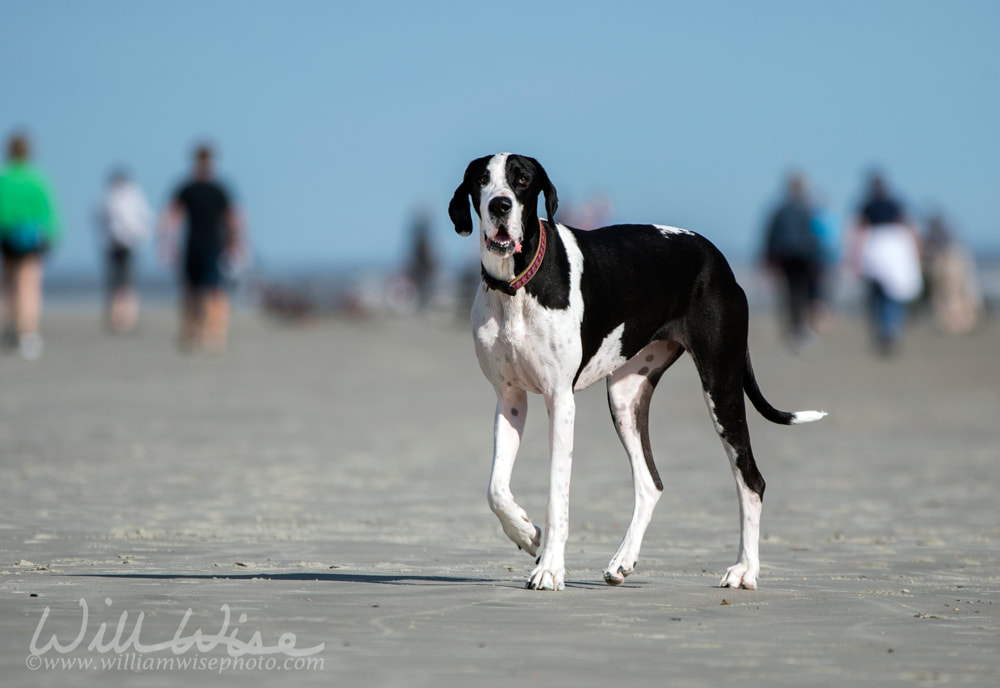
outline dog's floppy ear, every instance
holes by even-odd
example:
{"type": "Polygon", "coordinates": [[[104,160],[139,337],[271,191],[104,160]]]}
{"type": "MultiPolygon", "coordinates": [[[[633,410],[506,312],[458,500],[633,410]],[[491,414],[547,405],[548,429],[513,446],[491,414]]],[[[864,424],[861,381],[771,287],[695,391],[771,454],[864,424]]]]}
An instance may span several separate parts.
{"type": "Polygon", "coordinates": [[[541,188],[545,198],[545,208],[548,221],[555,224],[555,216],[558,206],[558,197],[556,189],[548,177],[547,173],[538,161],[533,158],[529,158],[536,167],[541,178],[541,188]]]}
{"type": "Polygon", "coordinates": [[[545,196],[545,205],[548,221],[554,225],[555,223],[555,216],[558,206],[558,198],[556,190],[554,186],[548,178],[547,174],[543,170],[544,180],[543,192],[545,196]]]}
{"type": "Polygon", "coordinates": [[[464,179],[456,190],[449,204],[448,213],[457,233],[462,236],[468,236],[472,233],[473,229],[470,207],[470,202],[468,186],[464,179]]]}
{"type": "Polygon", "coordinates": [[[463,176],[463,181],[457,188],[449,205],[449,216],[455,227],[455,231],[462,236],[469,236],[473,230],[472,216],[470,210],[470,199],[473,189],[470,180],[476,171],[484,167],[492,156],[484,156],[470,162],[463,176]]]}

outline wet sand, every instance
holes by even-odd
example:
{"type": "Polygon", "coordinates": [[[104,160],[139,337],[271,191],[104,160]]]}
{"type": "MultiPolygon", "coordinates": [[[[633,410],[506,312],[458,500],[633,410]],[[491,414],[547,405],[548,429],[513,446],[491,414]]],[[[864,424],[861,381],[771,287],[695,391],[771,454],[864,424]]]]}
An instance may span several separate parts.
{"type": "MultiPolygon", "coordinates": [[[[895,360],[874,357],[859,322],[848,317],[801,358],[782,349],[771,317],[758,313],[750,326],[753,361],[763,391],[781,409],[825,409],[831,415],[820,423],[788,429],[771,425],[750,411],[755,453],[768,484],[762,525],[760,590],[740,591],[714,587],[736,555],[738,514],[732,475],[707,413],[690,359],[684,358],[663,378],[652,406],[652,442],[666,489],[646,538],[637,571],[618,589],[603,584],[602,571],[624,532],[632,508],[629,470],[598,385],[579,395],[566,592],[524,591],[532,560],[507,540],[485,502],[492,440],[493,393],[479,372],[466,326],[418,320],[333,321],[289,329],[244,313],[235,322],[230,351],[222,357],[180,355],[173,346],[172,312],[147,313],[136,336],[109,339],[89,313],[55,310],[45,317],[46,354],[35,364],[0,357],[0,673],[10,685],[360,685],[383,686],[662,685],[691,686],[916,685],[940,683],[993,686],[1000,675],[1000,331],[995,323],[971,338],[949,339],[918,323],[895,360]],[[287,667],[292,644],[322,665],[287,667]],[[201,660],[201,667],[149,666],[156,659],[201,660]],[[221,666],[227,658],[245,660],[239,670],[221,666]],[[69,658],[92,664],[69,666],[48,662],[69,658]]],[[[544,514],[547,484],[545,405],[534,396],[513,485],[516,496],[538,522],[544,514]]]]}

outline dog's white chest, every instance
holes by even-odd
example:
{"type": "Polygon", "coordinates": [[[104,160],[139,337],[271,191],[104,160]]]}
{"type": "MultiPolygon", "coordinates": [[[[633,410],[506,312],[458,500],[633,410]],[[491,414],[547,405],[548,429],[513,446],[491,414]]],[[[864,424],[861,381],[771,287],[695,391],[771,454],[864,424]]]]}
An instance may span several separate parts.
{"type": "Polygon", "coordinates": [[[485,376],[497,387],[513,387],[540,394],[551,391],[555,385],[573,375],[581,357],[579,337],[572,335],[578,328],[566,329],[566,311],[554,311],[539,307],[530,296],[521,294],[502,303],[495,295],[481,292],[477,297],[473,310],[473,325],[477,356],[485,376]]]}

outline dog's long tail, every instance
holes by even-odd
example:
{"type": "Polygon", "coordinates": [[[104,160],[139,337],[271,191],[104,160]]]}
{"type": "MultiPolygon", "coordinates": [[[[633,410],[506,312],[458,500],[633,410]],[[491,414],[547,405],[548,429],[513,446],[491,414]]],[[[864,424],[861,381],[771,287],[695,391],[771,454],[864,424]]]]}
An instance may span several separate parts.
{"type": "Polygon", "coordinates": [[[745,360],[745,367],[743,388],[745,393],[753,405],[762,416],[773,423],[787,425],[799,424],[817,421],[826,416],[826,412],[813,410],[793,412],[784,411],[777,409],[768,402],[763,395],[756,380],[751,363],[749,350],[747,350],[745,360]]]}

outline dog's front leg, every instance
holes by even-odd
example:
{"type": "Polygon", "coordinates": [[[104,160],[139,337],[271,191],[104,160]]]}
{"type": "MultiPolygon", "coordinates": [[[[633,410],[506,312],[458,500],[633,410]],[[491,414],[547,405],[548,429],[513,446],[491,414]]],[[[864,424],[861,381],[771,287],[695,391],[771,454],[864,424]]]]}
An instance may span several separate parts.
{"type": "Polygon", "coordinates": [[[551,464],[550,469],[550,490],[546,524],[541,548],[536,567],[530,576],[527,587],[531,589],[562,590],[564,586],[565,572],[565,547],[568,537],[569,515],[569,495],[572,459],[575,406],[575,400],[571,389],[545,396],[549,415],[551,464]]]}
{"type": "Polygon", "coordinates": [[[498,390],[494,432],[495,436],[493,462],[488,493],[488,501],[491,509],[497,516],[506,535],[520,548],[534,556],[540,544],[540,529],[533,525],[524,509],[515,502],[510,487],[510,480],[525,423],[527,411],[527,395],[522,389],[498,390]]]}

